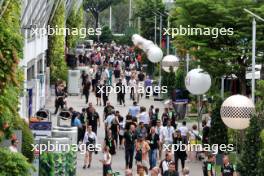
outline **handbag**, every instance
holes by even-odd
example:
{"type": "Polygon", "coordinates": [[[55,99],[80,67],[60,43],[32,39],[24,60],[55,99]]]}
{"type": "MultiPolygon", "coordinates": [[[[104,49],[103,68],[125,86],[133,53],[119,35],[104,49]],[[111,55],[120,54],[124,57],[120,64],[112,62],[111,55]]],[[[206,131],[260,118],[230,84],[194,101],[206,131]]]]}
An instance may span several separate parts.
{"type": "Polygon", "coordinates": [[[138,161],[142,161],[142,150],[141,149],[137,151],[135,156],[135,160],[138,161]]]}

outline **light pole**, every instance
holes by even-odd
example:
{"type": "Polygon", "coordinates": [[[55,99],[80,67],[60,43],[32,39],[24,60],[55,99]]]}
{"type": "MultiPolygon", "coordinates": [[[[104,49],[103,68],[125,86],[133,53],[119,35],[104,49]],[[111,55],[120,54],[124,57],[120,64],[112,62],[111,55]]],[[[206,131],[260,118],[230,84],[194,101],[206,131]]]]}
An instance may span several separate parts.
{"type": "Polygon", "coordinates": [[[109,27],[111,31],[112,29],[112,7],[110,6],[109,19],[109,27]]]}
{"type": "Polygon", "coordinates": [[[129,0],[129,27],[131,27],[131,23],[132,11],[132,0],[129,0]]]}
{"type": "Polygon", "coordinates": [[[251,68],[252,72],[252,86],[251,90],[252,98],[253,103],[255,103],[255,57],[256,47],[255,49],[256,45],[256,18],[264,22],[264,19],[255,14],[247,9],[244,9],[244,11],[245,11],[251,15],[252,17],[253,15],[252,24],[252,70],[251,68]]]}

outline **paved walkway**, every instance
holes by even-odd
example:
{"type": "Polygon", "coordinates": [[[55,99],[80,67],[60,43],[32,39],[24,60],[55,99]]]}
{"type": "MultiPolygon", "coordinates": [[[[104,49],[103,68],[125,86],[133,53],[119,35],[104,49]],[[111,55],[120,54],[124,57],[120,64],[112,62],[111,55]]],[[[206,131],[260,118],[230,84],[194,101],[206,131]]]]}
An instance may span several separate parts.
{"type": "MultiPolygon", "coordinates": [[[[93,161],[90,168],[85,170],[81,167],[83,166],[84,155],[78,153],[77,160],[77,176],[102,176],[102,165],[99,161],[99,159],[102,159],[102,153],[99,152],[97,155],[92,155],[94,156],[93,161]]],[[[119,171],[124,176],[125,165],[125,161],[124,150],[118,150],[116,155],[112,158],[112,169],[115,171],[119,171]]],[[[81,111],[82,108],[87,107],[85,103],[85,98],[80,96],[71,96],[67,98],[68,107],[73,107],[76,111],[81,111]]],[[[117,105],[116,96],[117,95],[111,94],[110,97],[111,104],[114,106],[116,110],[119,110],[121,115],[125,117],[127,113],[129,105],[132,105],[132,101],[129,100],[129,95],[126,95],[126,107],[117,105]]],[[[200,161],[195,163],[186,163],[186,166],[190,168],[190,176],[202,176],[202,165],[200,161]]],[[[153,101],[153,99],[140,99],[139,105],[145,106],[147,109],[152,105],[156,107],[160,108],[161,113],[163,113],[164,105],[162,102],[157,101],[153,101]]],[[[89,101],[93,103],[96,109],[100,116],[102,125],[103,123],[103,106],[96,106],[96,100],[94,94],[91,94],[89,101]]],[[[104,136],[104,132],[103,125],[98,129],[98,139],[100,143],[103,143],[104,136]]],[[[54,97],[51,97],[49,101],[46,104],[46,108],[47,108],[54,112],[54,97]]],[[[57,124],[56,117],[52,117],[53,124],[57,124]]],[[[133,175],[137,175],[135,173],[135,166],[133,175]]]]}

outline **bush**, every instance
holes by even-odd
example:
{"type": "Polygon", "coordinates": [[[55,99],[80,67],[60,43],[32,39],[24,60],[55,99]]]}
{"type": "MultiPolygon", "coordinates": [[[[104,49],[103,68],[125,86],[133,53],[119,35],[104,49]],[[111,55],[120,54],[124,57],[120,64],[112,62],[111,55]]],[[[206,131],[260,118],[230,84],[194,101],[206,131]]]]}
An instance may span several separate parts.
{"type": "Polygon", "coordinates": [[[26,176],[31,175],[30,172],[30,171],[34,169],[32,165],[29,163],[28,163],[26,158],[20,153],[16,153],[12,152],[9,150],[4,148],[0,148],[0,159],[1,157],[0,164],[0,175],[3,176],[26,176]]]}
{"type": "Polygon", "coordinates": [[[18,130],[22,130],[22,154],[27,158],[29,163],[32,163],[34,159],[34,151],[32,151],[32,145],[30,144],[34,144],[34,138],[32,133],[28,125],[23,119],[19,118],[20,119],[17,119],[15,123],[14,128],[18,130]]]}
{"type": "MultiPolygon", "coordinates": [[[[48,38],[48,44],[49,42],[48,49],[48,58],[50,62],[51,76],[51,83],[55,83],[58,79],[66,81],[67,79],[67,66],[65,61],[64,52],[65,38],[64,34],[58,34],[56,35],[49,35],[48,38]]],[[[63,28],[65,28],[65,9],[63,1],[59,3],[59,5],[55,12],[54,16],[49,25],[52,27],[63,28]]]]}
{"type": "Polygon", "coordinates": [[[209,136],[209,140],[211,145],[216,144],[220,145],[223,144],[228,144],[228,130],[226,126],[223,122],[221,118],[220,111],[221,105],[223,100],[219,99],[218,100],[217,99],[213,108],[211,119],[211,127],[209,136]]]}
{"type": "Polygon", "coordinates": [[[250,126],[246,129],[246,133],[244,142],[242,147],[243,149],[238,165],[238,170],[241,174],[241,176],[254,176],[258,175],[258,165],[259,155],[261,148],[261,144],[262,142],[260,138],[260,134],[262,130],[262,126],[260,122],[260,119],[264,116],[260,115],[253,115],[250,121],[250,126]]]}
{"type": "Polygon", "coordinates": [[[114,39],[112,33],[112,32],[108,26],[104,26],[102,29],[102,34],[100,36],[100,42],[107,43],[111,43],[114,39]]]}

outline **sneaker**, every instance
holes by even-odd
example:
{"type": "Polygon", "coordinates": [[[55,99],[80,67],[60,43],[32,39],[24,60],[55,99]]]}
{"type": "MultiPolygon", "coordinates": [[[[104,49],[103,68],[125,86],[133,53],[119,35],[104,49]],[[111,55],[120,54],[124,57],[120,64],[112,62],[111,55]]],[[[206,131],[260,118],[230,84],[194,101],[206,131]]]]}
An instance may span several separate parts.
{"type": "Polygon", "coordinates": [[[90,168],[90,164],[89,164],[87,168],[90,168]]]}
{"type": "Polygon", "coordinates": [[[86,169],[86,166],[84,164],[83,169],[86,169]]]}

